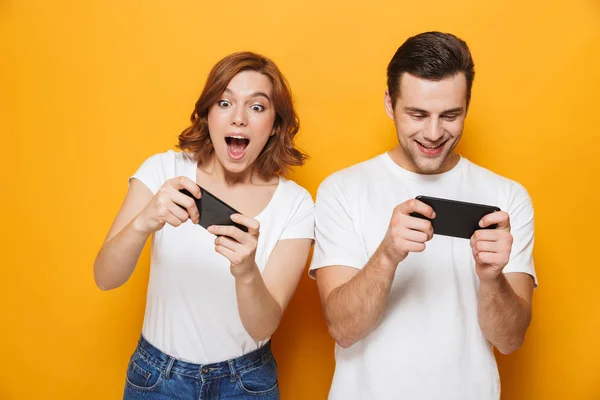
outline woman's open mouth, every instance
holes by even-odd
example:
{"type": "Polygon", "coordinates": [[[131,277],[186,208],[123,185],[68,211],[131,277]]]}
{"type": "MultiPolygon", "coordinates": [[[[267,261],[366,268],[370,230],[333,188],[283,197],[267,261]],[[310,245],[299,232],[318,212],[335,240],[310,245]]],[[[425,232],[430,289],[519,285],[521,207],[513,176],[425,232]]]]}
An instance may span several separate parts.
{"type": "Polygon", "coordinates": [[[249,144],[250,140],[247,136],[242,134],[234,133],[235,134],[230,134],[225,137],[229,157],[236,160],[242,159],[244,155],[247,148],[249,144]]]}

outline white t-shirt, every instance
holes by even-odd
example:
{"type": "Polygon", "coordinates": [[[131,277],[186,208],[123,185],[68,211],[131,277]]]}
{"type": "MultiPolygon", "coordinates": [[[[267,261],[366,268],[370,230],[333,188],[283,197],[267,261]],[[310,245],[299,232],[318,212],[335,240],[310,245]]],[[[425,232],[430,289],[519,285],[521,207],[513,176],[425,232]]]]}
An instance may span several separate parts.
{"type": "MultiPolygon", "coordinates": [[[[153,235],[150,274],[142,336],[153,345],[165,353],[181,360],[201,364],[218,362],[241,356],[262,346],[267,341],[257,342],[247,332],[243,326],[238,311],[234,278],[230,272],[230,262],[214,250],[215,237],[202,227],[188,220],[177,228],[167,224],[153,235]]],[[[280,177],[278,186],[272,198],[264,210],[256,218],[261,225],[256,257],[256,263],[262,274],[272,251],[279,240],[302,238],[314,239],[314,205],[311,195],[304,189],[292,181],[280,177]]],[[[132,177],[141,180],[154,194],[169,179],[179,176],[185,176],[196,182],[197,164],[184,152],[167,151],[153,156],[146,160],[132,177]]],[[[279,264],[279,269],[287,266],[279,264]]]]}
{"type": "MultiPolygon", "coordinates": [[[[485,338],[478,323],[477,310],[478,279],[469,240],[435,235],[422,253],[411,253],[397,268],[382,321],[370,334],[346,350],[336,345],[336,367],[329,398],[335,400],[380,400],[399,399],[422,400],[495,400],[500,399],[500,383],[492,346],[485,338]]],[[[322,183],[318,190],[315,214],[315,246],[310,272],[313,277],[316,269],[327,266],[340,265],[362,269],[381,243],[387,230],[394,207],[418,194],[498,206],[509,213],[514,240],[510,261],[503,272],[523,272],[535,276],[532,254],[533,242],[533,213],[531,201],[525,189],[517,183],[493,173],[462,158],[452,170],[438,175],[420,175],[401,168],[386,153],[333,174],[322,183]]]]}

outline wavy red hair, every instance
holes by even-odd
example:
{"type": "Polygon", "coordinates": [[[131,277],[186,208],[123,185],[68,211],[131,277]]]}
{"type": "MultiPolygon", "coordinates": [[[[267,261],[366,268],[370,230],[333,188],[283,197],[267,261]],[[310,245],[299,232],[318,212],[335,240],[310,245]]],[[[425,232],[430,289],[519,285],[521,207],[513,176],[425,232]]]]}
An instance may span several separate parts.
{"type": "Polygon", "coordinates": [[[190,119],[192,124],[179,135],[179,148],[190,153],[197,162],[202,162],[212,156],[214,149],[208,130],[208,111],[219,100],[232,78],[242,71],[256,71],[269,78],[273,86],[273,102],[276,114],[274,125],[275,134],[270,137],[256,160],[258,172],[266,178],[285,173],[290,167],[303,165],[307,155],[298,149],[294,143],[294,139],[299,129],[299,120],[292,101],[291,91],[285,78],[274,63],[269,59],[261,55],[250,52],[240,52],[229,55],[218,62],[210,72],[203,90],[196,104],[190,119]]]}

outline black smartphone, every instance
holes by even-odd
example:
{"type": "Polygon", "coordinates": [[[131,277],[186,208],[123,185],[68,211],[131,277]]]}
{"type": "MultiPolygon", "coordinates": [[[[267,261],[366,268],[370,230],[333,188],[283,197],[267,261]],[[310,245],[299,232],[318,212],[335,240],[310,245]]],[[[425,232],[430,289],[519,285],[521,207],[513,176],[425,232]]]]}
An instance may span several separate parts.
{"type": "MultiPolygon", "coordinates": [[[[435,234],[470,239],[476,230],[483,229],[496,229],[497,223],[490,226],[482,229],[479,225],[480,220],[486,215],[501,210],[495,206],[464,202],[452,200],[419,195],[416,199],[432,207],[436,214],[435,218],[430,220],[435,234]]],[[[429,219],[418,213],[411,213],[412,216],[424,219],[429,219]]]]}
{"type": "Polygon", "coordinates": [[[200,218],[199,225],[205,228],[205,229],[212,225],[232,225],[247,233],[248,229],[246,226],[233,222],[230,218],[232,214],[242,214],[217,197],[198,185],[201,190],[201,198],[199,199],[195,198],[187,189],[180,189],[180,192],[193,198],[195,201],[200,214],[200,218]]]}

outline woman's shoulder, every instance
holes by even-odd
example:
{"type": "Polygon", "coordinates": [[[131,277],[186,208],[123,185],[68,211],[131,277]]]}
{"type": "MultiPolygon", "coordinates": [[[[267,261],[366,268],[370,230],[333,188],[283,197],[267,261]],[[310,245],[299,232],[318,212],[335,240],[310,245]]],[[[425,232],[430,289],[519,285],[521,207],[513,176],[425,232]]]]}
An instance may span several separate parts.
{"type": "Polygon", "coordinates": [[[294,181],[280,176],[279,181],[280,188],[284,198],[290,201],[298,200],[308,202],[314,203],[312,196],[307,189],[300,185],[294,181]]]}
{"type": "Polygon", "coordinates": [[[142,165],[144,168],[162,172],[166,175],[171,175],[180,171],[191,163],[195,163],[192,155],[182,151],[166,150],[168,151],[153,154],[144,161],[142,165]]]}
{"type": "Polygon", "coordinates": [[[176,163],[185,163],[194,162],[192,154],[182,151],[176,151],[171,149],[166,151],[153,154],[146,159],[145,163],[161,165],[165,165],[176,163]]]}
{"type": "Polygon", "coordinates": [[[133,175],[132,178],[136,178],[144,183],[155,193],[158,189],[166,180],[179,176],[186,176],[190,175],[194,164],[193,158],[188,153],[171,150],[157,153],[147,158],[133,175]]]}

